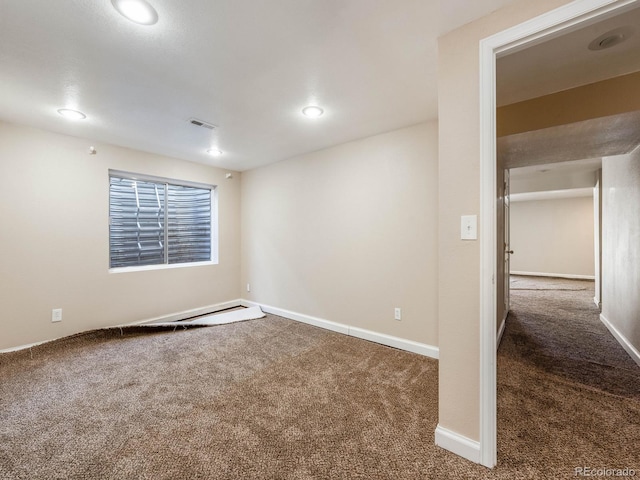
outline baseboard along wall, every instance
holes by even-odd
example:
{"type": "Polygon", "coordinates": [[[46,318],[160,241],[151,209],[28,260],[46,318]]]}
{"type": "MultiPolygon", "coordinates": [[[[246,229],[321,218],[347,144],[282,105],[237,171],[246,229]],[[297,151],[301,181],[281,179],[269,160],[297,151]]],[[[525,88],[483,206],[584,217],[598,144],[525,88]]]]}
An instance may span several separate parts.
{"type": "MultiPolygon", "coordinates": [[[[169,322],[183,320],[197,316],[210,314],[231,308],[242,306],[247,307],[259,306],[265,313],[269,313],[286,318],[344,334],[429,357],[439,359],[439,351],[438,347],[425,344],[343,324],[271,306],[261,304],[243,299],[238,299],[166,315],[103,328],[114,328],[162,322],[169,322]]],[[[57,338],[1,350],[1,354],[33,347],[42,344],[59,339],[57,338]]]]}
{"type": "MultiPolygon", "coordinates": [[[[241,306],[241,299],[229,301],[198,308],[156,317],[136,321],[124,324],[119,324],[111,326],[99,327],[97,329],[115,328],[133,326],[154,323],[178,321],[202,315],[210,314],[231,308],[241,306]]],[[[24,345],[9,348],[0,350],[0,353],[7,353],[30,348],[67,337],[68,335],[64,336],[24,345]]],[[[84,333],[79,331],[77,334],[84,333]]]]}
{"type": "Polygon", "coordinates": [[[508,311],[504,313],[500,326],[498,330],[496,344],[496,351],[499,347],[505,330],[506,324],[506,320],[508,316],[508,311]]]}
{"type": "Polygon", "coordinates": [[[634,347],[632,343],[607,319],[604,315],[600,314],[600,320],[607,328],[624,349],[640,367],[640,351],[634,347]]]}
{"type": "Polygon", "coordinates": [[[246,300],[242,300],[242,306],[260,306],[263,311],[286,318],[315,326],[358,338],[407,351],[436,359],[439,359],[439,351],[438,347],[417,342],[339,323],[275,307],[253,302],[246,300]]]}
{"type": "Polygon", "coordinates": [[[564,274],[560,273],[551,273],[531,272],[515,271],[511,271],[509,275],[533,276],[540,277],[563,278],[571,279],[586,280],[595,280],[595,276],[593,275],[564,274]]]}
{"type": "Polygon", "coordinates": [[[452,452],[462,457],[475,463],[481,463],[480,442],[473,440],[448,429],[438,424],[438,425],[435,431],[435,444],[440,447],[452,452]]]}

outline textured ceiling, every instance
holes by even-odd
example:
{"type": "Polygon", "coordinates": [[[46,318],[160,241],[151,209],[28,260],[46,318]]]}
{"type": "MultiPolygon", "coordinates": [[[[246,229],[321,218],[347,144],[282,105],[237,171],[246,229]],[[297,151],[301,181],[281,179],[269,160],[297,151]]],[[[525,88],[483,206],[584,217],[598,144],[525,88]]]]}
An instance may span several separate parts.
{"type": "Polygon", "coordinates": [[[437,36],[512,2],[508,0],[348,0],[183,0],[149,0],[159,13],[159,22],[151,27],[134,24],[115,11],[109,0],[0,0],[0,119],[236,170],[244,170],[344,142],[437,118],[437,36]],[[69,123],[55,112],[64,107],[82,110],[88,117],[83,122],[69,123]],[[327,112],[318,120],[309,120],[300,115],[301,108],[316,102],[327,112]],[[189,125],[192,116],[219,126],[214,132],[189,125]],[[216,160],[204,153],[215,144],[225,153],[216,160]]]}
{"type": "Polygon", "coordinates": [[[610,156],[631,153],[640,143],[640,112],[631,112],[612,116],[598,118],[569,124],[501,137],[498,140],[498,155],[501,159],[505,168],[513,168],[534,165],[540,165],[610,156]]]}

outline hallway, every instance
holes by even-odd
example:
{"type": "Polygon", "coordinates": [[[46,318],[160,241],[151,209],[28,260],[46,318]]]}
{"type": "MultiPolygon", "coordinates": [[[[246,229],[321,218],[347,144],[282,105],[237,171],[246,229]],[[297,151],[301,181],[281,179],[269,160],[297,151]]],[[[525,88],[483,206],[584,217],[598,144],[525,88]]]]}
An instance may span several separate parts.
{"type": "Polygon", "coordinates": [[[631,468],[640,473],[640,369],[611,335],[599,319],[599,312],[593,301],[594,283],[589,281],[511,276],[511,310],[498,354],[498,465],[529,464],[557,478],[575,477],[576,468],[631,468]]]}

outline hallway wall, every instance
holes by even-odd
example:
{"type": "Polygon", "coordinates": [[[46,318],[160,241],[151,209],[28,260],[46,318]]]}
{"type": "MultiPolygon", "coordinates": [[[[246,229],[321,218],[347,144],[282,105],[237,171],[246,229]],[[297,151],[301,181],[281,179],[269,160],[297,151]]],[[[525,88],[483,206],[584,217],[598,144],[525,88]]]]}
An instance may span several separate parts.
{"type": "Polygon", "coordinates": [[[602,172],[602,250],[603,254],[602,271],[602,318],[623,345],[628,351],[635,349],[636,361],[640,364],[640,291],[640,148],[628,155],[604,158],[602,172]]]}

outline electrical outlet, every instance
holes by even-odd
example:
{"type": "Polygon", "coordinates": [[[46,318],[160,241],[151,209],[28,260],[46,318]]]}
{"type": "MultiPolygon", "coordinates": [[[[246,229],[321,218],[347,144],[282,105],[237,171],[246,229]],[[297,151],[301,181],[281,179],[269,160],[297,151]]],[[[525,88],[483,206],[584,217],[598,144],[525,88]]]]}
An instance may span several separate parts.
{"type": "Polygon", "coordinates": [[[61,322],[62,320],[62,309],[60,308],[58,309],[54,309],[52,310],[52,314],[51,321],[54,322],[61,322]]]}
{"type": "Polygon", "coordinates": [[[250,283],[247,283],[246,290],[247,288],[247,292],[251,292],[251,288],[250,283]]]}
{"type": "Polygon", "coordinates": [[[400,321],[401,319],[401,309],[400,307],[396,307],[394,310],[394,319],[400,321]]]}

